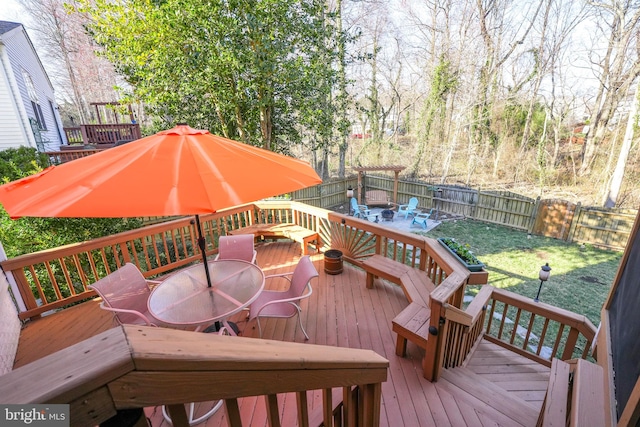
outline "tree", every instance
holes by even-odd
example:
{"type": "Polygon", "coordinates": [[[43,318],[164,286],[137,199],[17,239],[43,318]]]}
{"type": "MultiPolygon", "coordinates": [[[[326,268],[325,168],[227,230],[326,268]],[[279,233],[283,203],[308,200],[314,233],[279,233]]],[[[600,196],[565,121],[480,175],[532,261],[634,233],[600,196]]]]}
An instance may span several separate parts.
{"type": "Polygon", "coordinates": [[[604,207],[609,208],[615,207],[622,185],[628,158],[631,150],[635,128],[638,122],[638,100],[640,81],[636,85],[635,95],[630,110],[624,137],[614,172],[609,182],[609,186],[604,204],[604,207]]]}
{"type": "Polygon", "coordinates": [[[79,119],[79,123],[90,123],[92,112],[89,108],[89,102],[108,102],[117,100],[117,93],[115,89],[118,83],[118,78],[112,65],[104,59],[98,58],[95,54],[97,46],[85,32],[86,18],[81,14],[69,14],[65,9],[65,2],[70,7],[74,4],[74,0],[19,0],[25,11],[31,16],[33,28],[41,35],[37,40],[45,52],[46,61],[42,61],[48,66],[48,73],[56,84],[58,96],[74,106],[69,116],[79,119]]]}
{"type": "Polygon", "coordinates": [[[342,0],[337,0],[335,8],[336,22],[337,64],[336,89],[336,95],[335,99],[336,105],[336,130],[338,142],[339,157],[338,162],[338,176],[342,178],[346,177],[346,154],[348,147],[348,133],[350,124],[347,118],[348,95],[347,90],[346,63],[346,48],[347,40],[346,35],[343,30],[343,5],[342,0]]]}
{"type": "Polygon", "coordinates": [[[306,0],[301,2],[242,0],[224,1],[176,0],[156,1],[136,0],[117,2],[109,0],[82,0],[83,9],[91,18],[89,28],[93,37],[104,49],[104,53],[131,86],[134,94],[154,113],[161,118],[163,127],[180,121],[269,149],[286,152],[289,145],[301,141],[301,126],[312,126],[309,136],[324,131],[321,127],[333,124],[317,119],[317,107],[327,101],[333,83],[334,69],[325,65],[333,63],[335,52],[326,41],[336,34],[325,19],[324,1],[306,0]]]}
{"type": "Polygon", "coordinates": [[[637,2],[610,0],[606,2],[589,2],[594,6],[598,16],[598,29],[601,35],[607,38],[607,44],[601,57],[597,57],[597,50],[593,51],[591,61],[597,67],[596,71],[600,82],[594,103],[595,107],[590,117],[590,129],[584,142],[582,154],[582,164],[579,171],[579,175],[585,175],[590,172],[596,153],[596,148],[603,139],[610,121],[613,117],[620,102],[625,97],[634,81],[640,74],[640,56],[637,55],[638,35],[640,20],[640,6],[637,2]]]}

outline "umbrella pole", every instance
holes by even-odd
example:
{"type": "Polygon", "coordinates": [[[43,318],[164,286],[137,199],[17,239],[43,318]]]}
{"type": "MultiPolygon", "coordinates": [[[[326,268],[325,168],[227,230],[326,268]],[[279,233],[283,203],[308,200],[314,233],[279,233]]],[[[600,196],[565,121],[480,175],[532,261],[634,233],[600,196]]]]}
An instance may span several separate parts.
{"type": "Polygon", "coordinates": [[[206,254],[206,243],[205,239],[203,235],[201,224],[199,219],[199,215],[195,215],[197,229],[198,235],[198,245],[200,249],[202,256],[205,269],[206,276],[208,287],[212,287],[211,281],[206,254]]]}

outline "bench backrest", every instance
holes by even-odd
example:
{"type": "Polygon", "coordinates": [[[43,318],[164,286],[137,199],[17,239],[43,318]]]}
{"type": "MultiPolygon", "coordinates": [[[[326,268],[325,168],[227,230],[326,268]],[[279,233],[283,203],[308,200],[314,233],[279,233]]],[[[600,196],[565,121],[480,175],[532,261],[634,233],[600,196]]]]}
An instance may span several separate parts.
{"type": "Polygon", "coordinates": [[[386,204],[390,201],[386,191],[380,190],[371,190],[366,192],[365,196],[367,205],[386,204]]]}

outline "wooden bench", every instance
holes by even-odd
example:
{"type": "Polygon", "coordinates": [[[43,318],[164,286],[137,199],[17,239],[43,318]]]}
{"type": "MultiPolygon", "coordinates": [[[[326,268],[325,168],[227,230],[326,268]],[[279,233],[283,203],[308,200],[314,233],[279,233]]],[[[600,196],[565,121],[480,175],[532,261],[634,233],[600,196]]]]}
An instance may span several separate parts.
{"type": "Polygon", "coordinates": [[[424,271],[412,268],[400,278],[402,288],[410,304],[392,320],[392,330],[397,333],[396,351],[396,355],[403,357],[406,355],[406,346],[407,340],[413,342],[422,348],[426,350],[426,344],[427,340],[431,314],[430,307],[430,294],[436,287],[424,271]]]}
{"type": "Polygon", "coordinates": [[[381,205],[386,206],[390,206],[390,201],[386,191],[380,190],[370,190],[365,193],[365,204],[368,206],[373,205],[371,206],[381,205]]]}
{"type": "Polygon", "coordinates": [[[428,338],[428,331],[430,320],[430,294],[436,287],[425,272],[408,266],[380,255],[374,255],[362,262],[363,269],[367,272],[366,287],[372,288],[375,277],[381,277],[400,286],[410,304],[392,320],[392,330],[397,333],[396,354],[402,357],[406,356],[406,348],[407,340],[411,341],[426,350],[426,342],[428,338]]]}
{"type": "Polygon", "coordinates": [[[285,223],[278,224],[269,223],[265,224],[256,224],[227,232],[229,235],[246,234],[253,234],[257,237],[268,238],[286,238],[300,243],[303,256],[308,254],[308,245],[314,242],[316,251],[319,251],[321,244],[319,234],[316,232],[295,224],[285,223]]]}
{"type": "Polygon", "coordinates": [[[366,272],[366,287],[369,289],[373,288],[373,282],[375,277],[381,277],[398,285],[401,285],[400,278],[411,269],[411,267],[380,255],[375,254],[368,258],[362,262],[362,267],[366,272]]]}
{"type": "Polygon", "coordinates": [[[392,322],[392,330],[397,333],[396,350],[396,355],[403,357],[406,355],[406,348],[407,340],[413,342],[421,348],[426,349],[428,335],[428,331],[430,319],[430,310],[419,304],[415,303],[410,303],[407,307],[394,318],[392,322]]]}

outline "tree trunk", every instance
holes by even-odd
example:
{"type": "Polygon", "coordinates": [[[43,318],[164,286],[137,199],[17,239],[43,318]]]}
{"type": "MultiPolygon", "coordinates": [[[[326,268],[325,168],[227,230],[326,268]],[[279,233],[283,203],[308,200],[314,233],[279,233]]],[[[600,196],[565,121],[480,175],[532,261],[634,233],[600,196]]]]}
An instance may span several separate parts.
{"type": "Polygon", "coordinates": [[[636,86],[636,91],[627,122],[625,134],[615,169],[610,181],[609,188],[604,205],[604,207],[609,208],[615,207],[617,201],[624,177],[626,165],[631,150],[634,133],[634,129],[637,123],[638,101],[638,86],[636,86]]]}
{"type": "Polygon", "coordinates": [[[338,139],[339,143],[338,176],[343,179],[346,175],[346,154],[348,147],[348,140],[349,123],[347,117],[347,105],[346,72],[346,48],[344,38],[342,35],[343,31],[342,8],[342,0],[337,0],[336,4],[338,43],[338,74],[337,79],[338,93],[336,98],[337,104],[338,139]]]}

